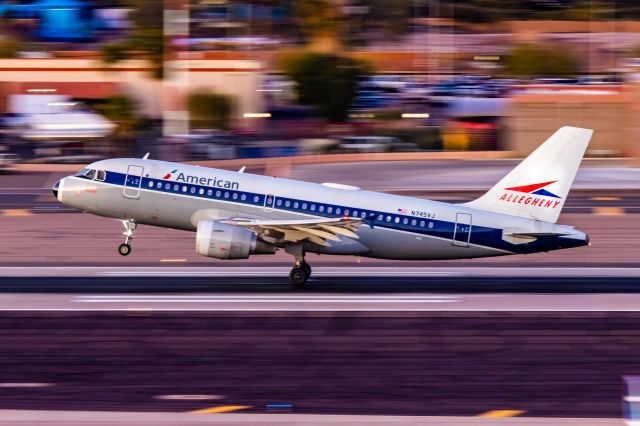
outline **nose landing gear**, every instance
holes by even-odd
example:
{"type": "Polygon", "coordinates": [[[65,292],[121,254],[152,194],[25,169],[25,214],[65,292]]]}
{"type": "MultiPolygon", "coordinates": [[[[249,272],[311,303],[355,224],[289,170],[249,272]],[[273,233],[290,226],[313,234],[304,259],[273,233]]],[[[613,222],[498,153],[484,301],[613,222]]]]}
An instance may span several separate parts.
{"type": "Polygon", "coordinates": [[[134,237],[135,231],[138,225],[132,220],[123,220],[122,222],[125,228],[125,232],[122,234],[126,236],[125,242],[118,247],[118,251],[120,255],[125,256],[129,255],[132,249],[130,244],[134,237]]]}

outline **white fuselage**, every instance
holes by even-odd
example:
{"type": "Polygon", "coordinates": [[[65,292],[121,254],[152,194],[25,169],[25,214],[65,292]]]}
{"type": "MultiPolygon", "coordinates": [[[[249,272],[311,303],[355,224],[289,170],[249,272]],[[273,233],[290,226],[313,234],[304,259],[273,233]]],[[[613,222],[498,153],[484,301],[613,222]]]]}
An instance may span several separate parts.
{"type": "Polygon", "coordinates": [[[149,225],[195,231],[200,221],[235,218],[283,220],[290,219],[329,218],[347,216],[363,219],[357,231],[358,239],[344,238],[325,247],[307,243],[303,249],[310,252],[412,260],[469,258],[538,252],[585,245],[589,239],[585,234],[570,227],[525,218],[479,210],[464,206],[402,196],[371,192],[345,186],[332,186],[146,159],[112,159],[97,162],[87,167],[104,172],[93,180],[75,176],[66,177],[58,184],[57,197],[61,202],[92,214],[149,225]],[[556,236],[521,240],[508,236],[513,234],[536,233],[556,236]]]}

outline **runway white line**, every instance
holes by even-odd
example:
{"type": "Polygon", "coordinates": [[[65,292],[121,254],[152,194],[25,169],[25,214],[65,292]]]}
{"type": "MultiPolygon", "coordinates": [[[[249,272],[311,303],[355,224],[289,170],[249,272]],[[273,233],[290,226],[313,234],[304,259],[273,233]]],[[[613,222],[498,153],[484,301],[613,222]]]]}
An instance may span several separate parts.
{"type": "Polygon", "coordinates": [[[376,299],[389,300],[419,300],[442,299],[458,299],[458,296],[448,295],[417,295],[413,296],[397,295],[319,295],[236,295],[231,296],[227,295],[177,295],[173,294],[153,295],[141,294],[135,295],[119,294],[105,295],[79,295],[74,297],[80,299],[132,299],[136,298],[155,299],[169,298],[180,299],[213,299],[223,301],[229,299],[256,300],[281,300],[286,299],[286,301],[309,299],[313,300],[320,299],[345,300],[365,299],[370,300],[376,299]]]}
{"type": "MultiPolygon", "coordinates": [[[[105,299],[101,300],[72,300],[76,303],[225,303],[229,304],[236,303],[250,304],[261,303],[290,303],[290,300],[280,300],[248,301],[239,299],[237,300],[226,300],[204,299],[200,300],[196,299],[189,300],[179,299],[105,299]]],[[[294,303],[384,303],[410,303],[414,304],[423,303],[452,303],[459,302],[459,300],[446,299],[418,300],[420,301],[408,300],[368,300],[364,299],[362,300],[298,300],[294,303]]]]}
{"type": "MultiPolygon", "coordinates": [[[[186,277],[193,276],[207,276],[218,277],[222,276],[229,277],[249,277],[272,276],[283,276],[284,271],[266,271],[262,269],[258,271],[213,271],[207,272],[183,271],[153,271],[147,272],[143,271],[139,272],[134,271],[126,272],[109,272],[97,273],[96,276],[111,276],[115,277],[138,276],[147,276],[151,277],[156,276],[175,277],[182,276],[186,277]]],[[[426,271],[422,272],[402,271],[380,271],[375,274],[379,276],[463,276],[463,273],[453,272],[444,272],[426,271]]],[[[317,271],[312,274],[315,276],[333,276],[337,275],[344,276],[359,276],[373,273],[370,271],[341,271],[337,272],[323,271],[317,271]]]]}

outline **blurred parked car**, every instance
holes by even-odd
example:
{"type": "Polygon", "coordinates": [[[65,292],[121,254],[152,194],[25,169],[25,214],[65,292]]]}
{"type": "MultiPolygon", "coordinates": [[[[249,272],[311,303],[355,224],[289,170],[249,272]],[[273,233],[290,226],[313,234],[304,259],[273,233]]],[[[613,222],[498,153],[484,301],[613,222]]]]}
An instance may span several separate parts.
{"type": "Polygon", "coordinates": [[[403,89],[400,95],[404,102],[424,102],[428,101],[430,94],[431,96],[432,88],[428,83],[407,83],[403,89]]]}
{"type": "Polygon", "coordinates": [[[16,164],[18,164],[21,160],[20,156],[10,153],[0,153],[0,171],[4,172],[13,170],[16,164]]]}
{"type": "Polygon", "coordinates": [[[195,160],[224,159],[231,159],[236,158],[236,149],[234,137],[224,132],[198,131],[197,129],[194,133],[183,135],[175,135],[174,137],[187,142],[187,150],[189,159],[195,160]]]}
{"type": "Polygon", "coordinates": [[[360,153],[371,153],[397,151],[413,151],[417,150],[416,144],[404,142],[397,138],[384,136],[348,136],[340,138],[338,149],[343,152],[360,153]]]}

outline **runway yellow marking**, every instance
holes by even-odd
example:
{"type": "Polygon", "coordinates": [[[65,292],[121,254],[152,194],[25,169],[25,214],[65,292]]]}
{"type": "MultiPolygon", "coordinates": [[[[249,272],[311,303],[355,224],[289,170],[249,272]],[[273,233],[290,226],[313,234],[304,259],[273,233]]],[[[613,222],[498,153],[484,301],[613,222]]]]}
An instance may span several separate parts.
{"type": "Polygon", "coordinates": [[[198,414],[211,414],[224,413],[236,411],[245,409],[252,408],[252,406],[245,406],[239,405],[237,406],[218,406],[212,407],[191,411],[191,413],[198,414]]]}
{"type": "Polygon", "coordinates": [[[618,207],[595,207],[592,211],[594,215],[613,216],[618,216],[626,214],[624,208],[618,207]]]}
{"type": "Polygon", "coordinates": [[[161,259],[160,262],[165,263],[174,263],[185,262],[188,260],[186,259],[161,259]]]}
{"type": "Polygon", "coordinates": [[[493,418],[495,418],[514,417],[522,414],[526,411],[518,410],[492,410],[478,415],[478,417],[493,418]]]}
{"type": "Polygon", "coordinates": [[[613,196],[594,196],[596,197],[591,197],[590,200],[597,201],[618,201],[623,199],[621,197],[613,196]]]}
{"type": "Polygon", "coordinates": [[[4,210],[0,210],[0,214],[2,215],[9,216],[29,216],[32,214],[29,210],[25,209],[6,209],[4,210]]]}

